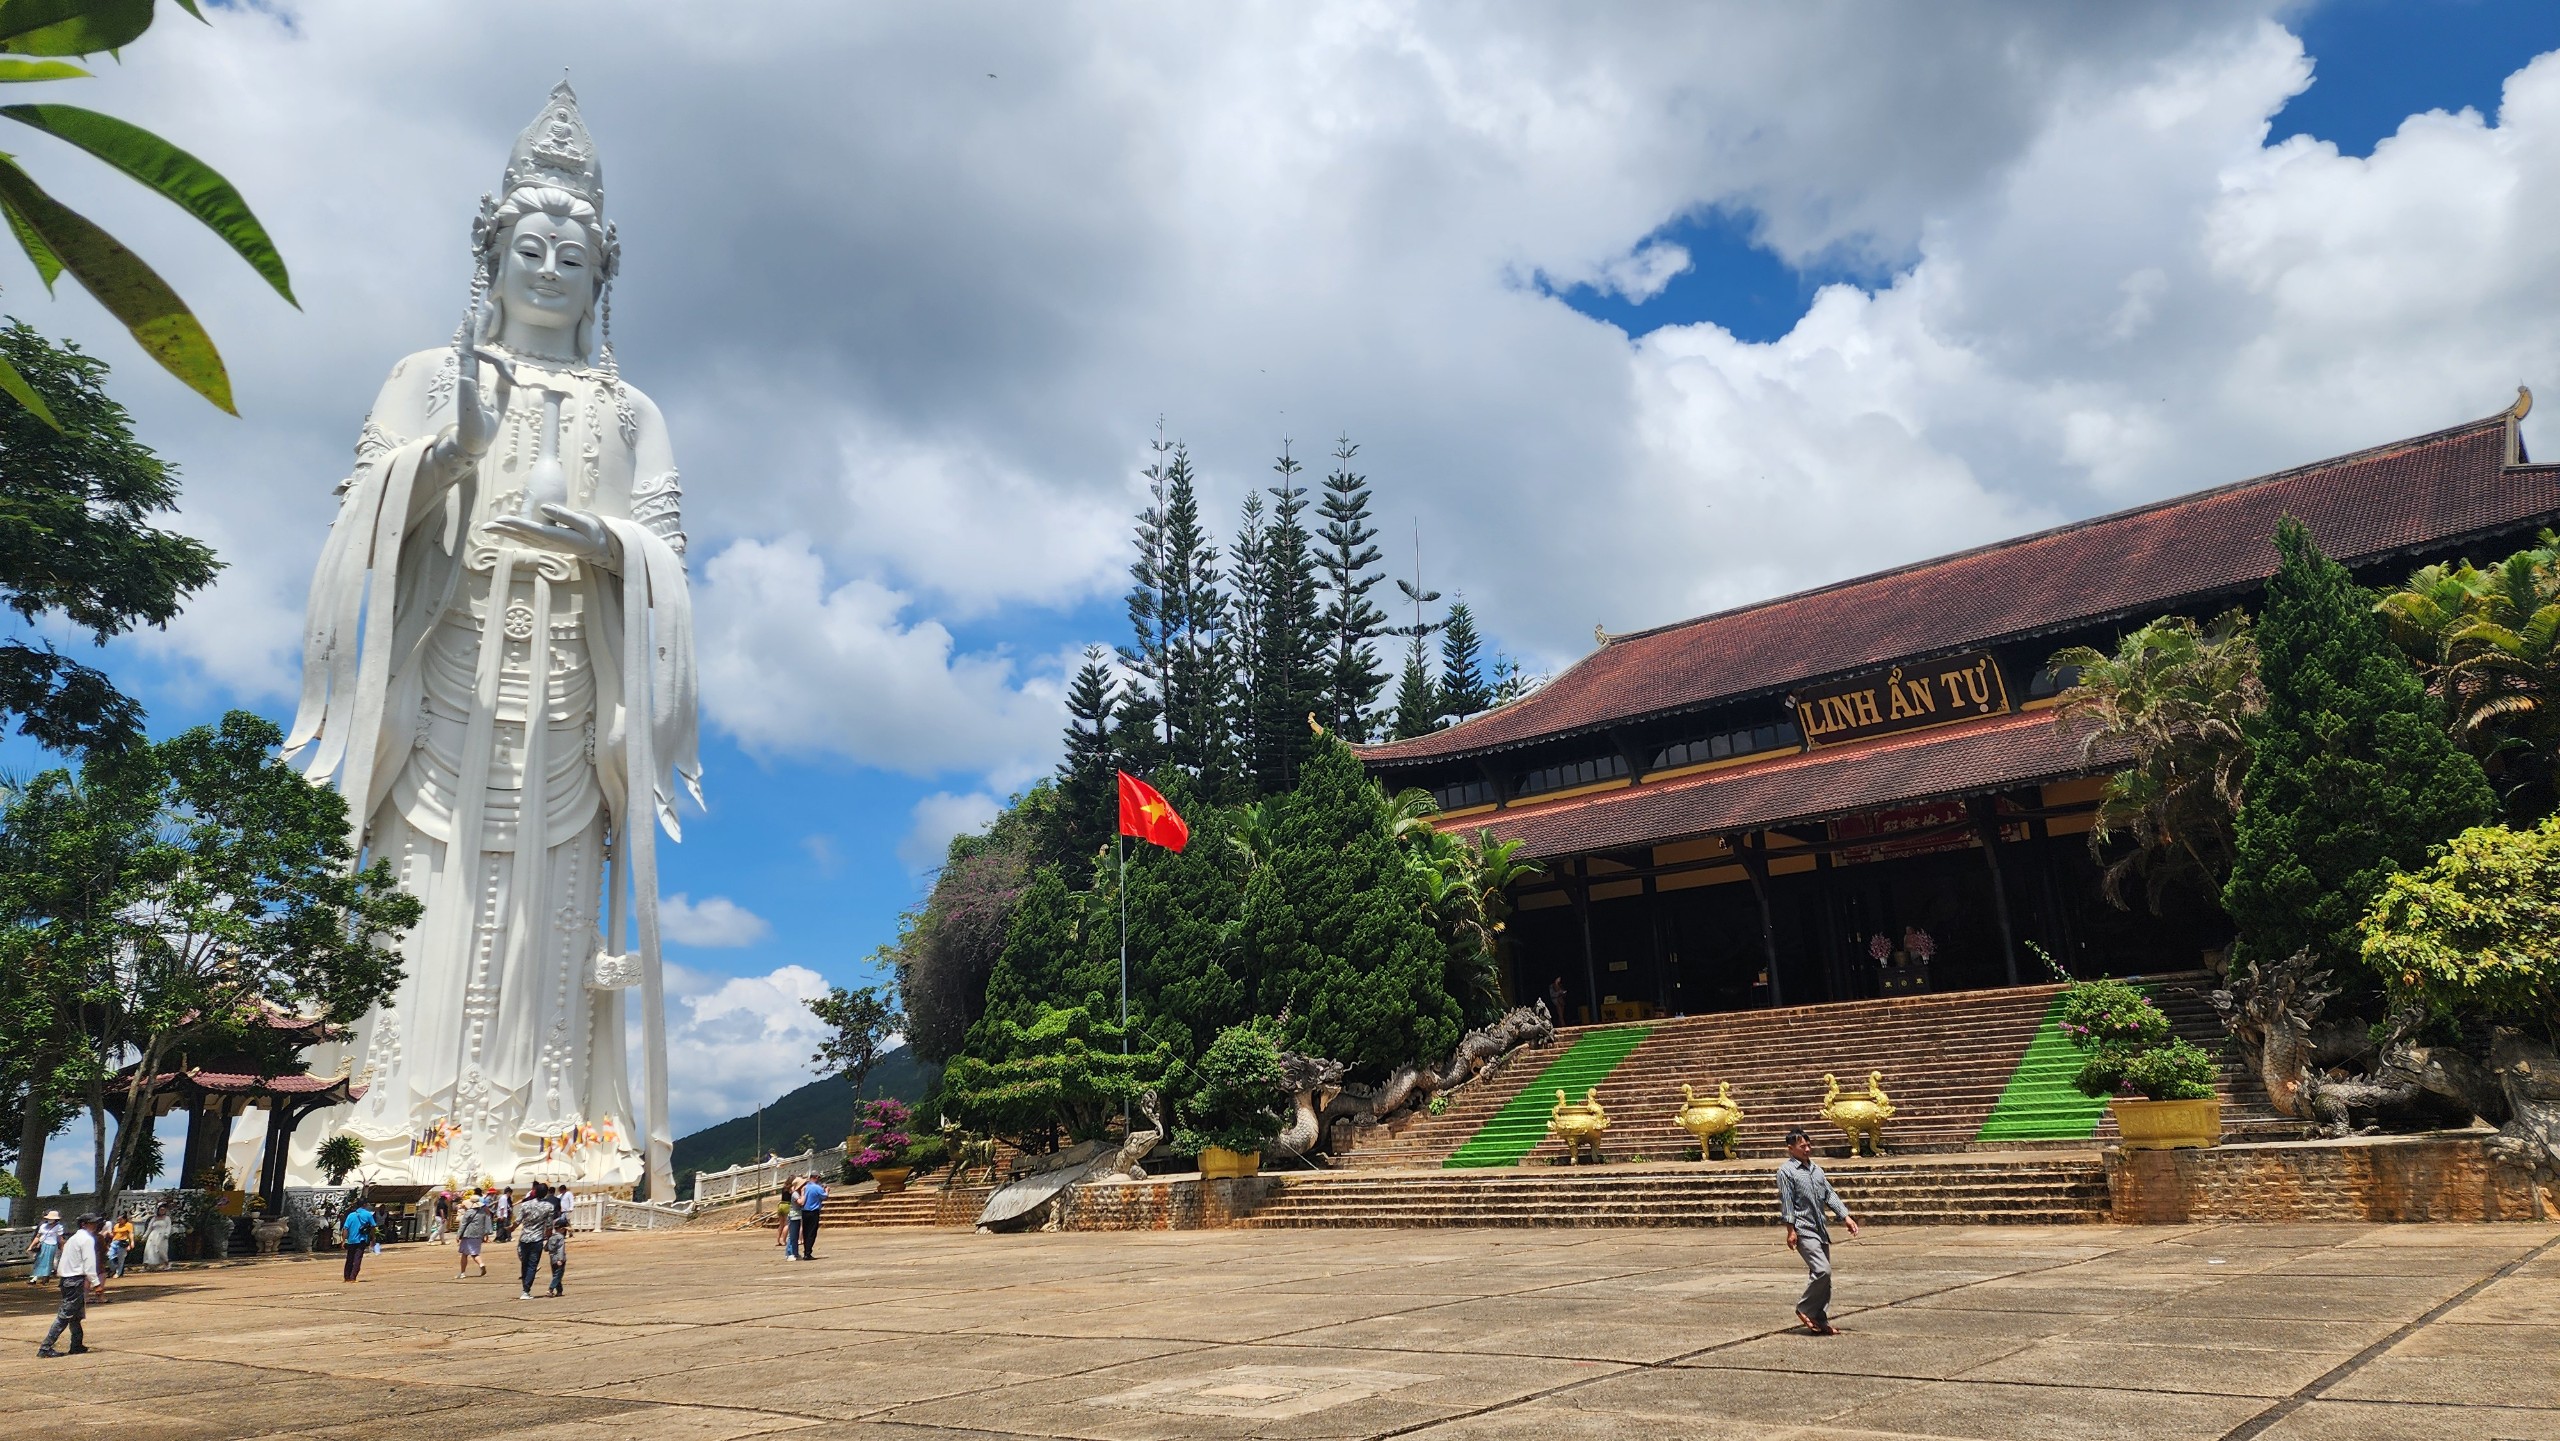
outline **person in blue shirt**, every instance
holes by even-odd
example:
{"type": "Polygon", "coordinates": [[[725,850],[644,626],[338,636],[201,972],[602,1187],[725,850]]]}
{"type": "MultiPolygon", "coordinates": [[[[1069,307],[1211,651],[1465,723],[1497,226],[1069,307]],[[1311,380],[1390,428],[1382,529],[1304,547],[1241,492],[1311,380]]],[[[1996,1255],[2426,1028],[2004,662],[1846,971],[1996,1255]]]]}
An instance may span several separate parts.
{"type": "Polygon", "coordinates": [[[815,1174],[811,1174],[806,1179],[799,1193],[800,1206],[799,1259],[805,1260],[814,1259],[814,1243],[819,1227],[822,1206],[827,1194],[826,1187],[815,1174]]]}
{"type": "Polygon", "coordinates": [[[379,1222],[375,1213],[360,1195],[341,1220],[341,1231],[345,1252],[342,1280],[349,1283],[357,1282],[365,1253],[377,1238],[379,1222]]]}

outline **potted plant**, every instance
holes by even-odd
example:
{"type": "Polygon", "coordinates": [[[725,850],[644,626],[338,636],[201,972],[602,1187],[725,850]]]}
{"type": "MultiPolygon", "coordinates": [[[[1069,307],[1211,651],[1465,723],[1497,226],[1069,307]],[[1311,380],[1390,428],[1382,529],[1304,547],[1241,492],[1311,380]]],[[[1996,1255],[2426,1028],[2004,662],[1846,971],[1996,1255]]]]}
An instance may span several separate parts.
{"type": "Polygon", "coordinates": [[[2219,1069],[2210,1053],[2172,1033],[2164,1013],[2136,987],[2117,980],[2076,981],[2063,992],[2058,1015],[2060,1028],[2084,1058],[2073,1086],[2086,1096],[2109,1098],[2124,1146],[2130,1149],[2201,1148],[2217,1144],[2220,1134],[2220,1101],[2215,1084],[2219,1069]]]}
{"type": "Polygon", "coordinates": [[[1261,1151],[1278,1136],[1286,1124],[1288,1099],[1281,1060],[1272,1036],[1255,1022],[1224,1028],[1187,1074],[1187,1093],[1176,1102],[1175,1150],[1197,1156],[1204,1179],[1249,1176],[1258,1173],[1261,1151]]]}
{"type": "Polygon", "coordinates": [[[847,1146],[846,1167],[866,1171],[877,1184],[877,1194],[885,1196],[902,1192],[911,1173],[904,1156],[914,1140],[908,1130],[913,1116],[906,1105],[892,1097],[861,1102],[847,1146]]]}
{"type": "Polygon", "coordinates": [[[342,1185],[347,1174],[356,1169],[362,1162],[365,1148],[361,1139],[349,1133],[341,1133],[325,1140],[315,1149],[314,1160],[332,1187],[342,1185]]]}

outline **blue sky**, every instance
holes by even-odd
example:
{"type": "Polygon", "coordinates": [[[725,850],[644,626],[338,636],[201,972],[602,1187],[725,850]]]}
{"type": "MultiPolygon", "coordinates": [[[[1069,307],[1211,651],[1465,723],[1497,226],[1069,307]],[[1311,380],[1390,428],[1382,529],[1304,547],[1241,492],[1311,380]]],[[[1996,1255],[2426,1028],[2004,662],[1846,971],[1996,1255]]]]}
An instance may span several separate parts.
{"type": "MultiPolygon", "coordinates": [[[[106,652],[163,734],[239,705],[286,717],[301,596],[364,405],[392,359],[451,330],[462,226],[541,91],[574,61],[627,249],[615,320],[625,371],[666,408],[684,471],[707,659],[706,794],[663,880],[696,908],[679,1015],[679,1128],[724,1118],[806,1077],[794,997],[821,982],[862,984],[944,837],[1052,762],[1062,674],[1083,644],[1120,640],[1127,526],[1156,418],[1191,445],[1219,533],[1285,436],[1314,467],[1338,430],[1361,441],[1392,563],[1419,522],[1435,587],[1468,596],[1495,643],[1550,671],[1586,649],[1591,625],[1643,626],[2488,413],[2521,381],[2560,386],[2549,290],[2560,271],[2538,53],[2560,46],[2560,6],[2488,3],[1856,9],[1686,6],[1566,21],[1416,7],[1044,10],[1035,23],[963,6],[855,12],[804,0],[791,52],[704,43],[682,18],[581,0],[537,11],[471,0],[438,11],[327,0],[145,38],[82,99],[179,134],[234,176],[279,236],[305,307],[292,313],[155,203],[42,148],[30,157],[194,298],[234,365],[245,418],[219,418],[157,377],[79,295],[46,303],[13,271],[12,308],[107,357],[143,435],[188,475],[185,517],[235,568],[172,632],[106,652]],[[2469,106],[2481,121],[2403,122],[2469,106]]],[[[45,759],[11,741],[0,764],[24,772],[45,759]]]]}

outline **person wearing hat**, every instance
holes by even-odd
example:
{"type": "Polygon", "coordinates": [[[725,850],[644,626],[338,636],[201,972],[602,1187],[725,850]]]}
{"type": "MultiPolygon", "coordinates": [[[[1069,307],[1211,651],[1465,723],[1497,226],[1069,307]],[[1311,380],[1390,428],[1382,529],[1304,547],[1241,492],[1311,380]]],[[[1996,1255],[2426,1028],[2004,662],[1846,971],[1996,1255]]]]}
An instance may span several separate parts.
{"type": "Polygon", "coordinates": [[[45,1213],[29,1244],[28,1253],[33,1259],[29,1284],[41,1285],[54,1278],[57,1255],[64,1239],[64,1230],[59,1210],[50,1210],[45,1213]]]}
{"type": "Polygon", "coordinates": [[[36,1354],[47,1359],[86,1353],[83,1323],[88,1299],[103,1289],[104,1279],[99,1265],[97,1235],[102,1218],[93,1212],[79,1217],[78,1228],[62,1246],[59,1270],[60,1304],[53,1324],[36,1354]],[[70,1344],[67,1351],[56,1349],[55,1343],[68,1329],[70,1344]]]}
{"type": "Polygon", "coordinates": [[[479,1276],[485,1276],[486,1270],[481,1251],[492,1227],[482,1196],[475,1190],[463,1199],[456,1228],[458,1251],[457,1279],[463,1279],[475,1265],[479,1276]]]}

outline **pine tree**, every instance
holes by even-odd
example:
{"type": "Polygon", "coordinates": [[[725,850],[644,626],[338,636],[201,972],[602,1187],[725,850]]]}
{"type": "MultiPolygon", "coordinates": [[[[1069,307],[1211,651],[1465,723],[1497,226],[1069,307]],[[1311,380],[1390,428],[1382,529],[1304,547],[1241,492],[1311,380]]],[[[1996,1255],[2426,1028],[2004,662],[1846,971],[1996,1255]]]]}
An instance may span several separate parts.
{"type": "Polygon", "coordinates": [[[1295,789],[1268,803],[1270,856],[1245,881],[1238,950],[1255,984],[1257,1013],[1291,1017],[1281,1043],[1292,1049],[1327,1056],[1374,1075],[1407,1062],[1444,1057],[1459,1037],[1459,1005],[1445,989],[1445,947],[1427,916],[1429,896],[1390,832],[1384,799],[1347,746],[1329,735],[1316,743],[1295,789]]]}
{"type": "Polygon", "coordinates": [[[2496,803],[2478,762],[2452,745],[2439,710],[2405,659],[2389,644],[2369,593],[2321,553],[2302,524],[2288,517],[2276,531],[2281,562],[2257,628],[2266,704],[2243,723],[2252,751],[2245,798],[2236,820],[2237,855],[2223,898],[2250,954],[2265,961],[2307,950],[2323,965],[2353,969],[2359,958],[2357,923],[2390,875],[2422,866],[2432,847],[2491,817],[2496,803]]]}
{"type": "Polygon", "coordinates": [[[1526,695],[1535,684],[1534,680],[1524,675],[1516,660],[1506,653],[1497,652],[1491,664],[1491,704],[1497,707],[1510,704],[1526,695]]]}
{"type": "Polygon", "coordinates": [[[1261,652],[1266,601],[1264,589],[1269,580],[1268,526],[1261,492],[1250,490],[1244,498],[1233,548],[1227,632],[1232,639],[1231,657],[1235,682],[1232,711],[1235,748],[1248,772],[1261,750],[1259,717],[1254,703],[1264,671],[1261,652]]]}
{"type": "Polygon", "coordinates": [[[1381,557],[1369,519],[1370,492],[1363,477],[1349,468],[1358,448],[1345,436],[1338,439],[1332,472],[1326,478],[1319,508],[1324,546],[1319,560],[1327,599],[1322,619],[1327,642],[1327,693],[1320,713],[1329,729],[1351,741],[1366,741],[1374,728],[1374,708],[1386,679],[1373,641],[1385,632],[1386,616],[1368,596],[1383,577],[1374,569],[1381,557]]]}
{"type": "Polygon", "coordinates": [[[1454,720],[1491,708],[1493,695],[1485,680],[1479,662],[1480,641],[1469,606],[1461,598],[1450,606],[1441,641],[1440,714],[1454,720]]]}
{"type": "Polygon", "coordinates": [[[1218,553],[1202,526],[1193,472],[1186,448],[1176,442],[1163,468],[1162,541],[1159,569],[1159,632],[1165,637],[1164,678],[1159,697],[1164,710],[1163,729],[1171,763],[1204,782],[1214,795],[1234,769],[1230,735],[1231,656],[1225,632],[1227,604],[1219,589],[1218,553]]]}
{"type": "Polygon", "coordinates": [[[1391,729],[1392,738],[1400,740],[1426,734],[1441,727],[1444,708],[1441,695],[1428,670],[1423,639],[1417,636],[1411,639],[1396,699],[1391,729]]]}
{"type": "Polygon", "coordinates": [[[1071,681],[1066,702],[1070,719],[1064,736],[1064,753],[1055,774],[1058,799],[1050,836],[1044,837],[1039,860],[1074,867],[1088,860],[1115,833],[1117,795],[1113,721],[1118,707],[1118,687],[1102,646],[1087,647],[1083,664],[1071,681]]]}
{"type": "Polygon", "coordinates": [[[1116,920],[1108,925],[1093,924],[1092,910],[1117,897],[1071,890],[1059,866],[1041,866],[1017,898],[1007,922],[1003,947],[987,983],[985,1008],[962,1049],[983,1059],[995,1059],[986,1039],[1000,1022],[1027,1027],[1036,1021],[1042,1005],[1081,1008],[1116,1019],[1119,1012],[1116,920]]]}
{"type": "Polygon", "coordinates": [[[1181,601],[1168,593],[1168,493],[1175,443],[1165,438],[1160,421],[1157,436],[1150,444],[1153,459],[1141,473],[1148,483],[1148,505],[1140,512],[1134,529],[1135,555],[1131,568],[1133,584],[1125,600],[1135,644],[1117,650],[1123,664],[1133,675],[1123,705],[1123,723],[1143,720],[1167,752],[1171,751],[1171,712],[1165,701],[1181,601]]]}
{"type": "Polygon", "coordinates": [[[1193,788],[1177,779],[1169,783],[1168,798],[1191,824],[1190,841],[1180,853],[1132,842],[1126,857],[1133,1038],[1140,1049],[1164,1043],[1182,1061],[1197,1057],[1220,1029],[1249,1018],[1249,991],[1231,965],[1239,893],[1243,882],[1241,856],[1228,840],[1228,810],[1198,801],[1193,788]]]}
{"type": "Polygon", "coordinates": [[[1264,556],[1258,587],[1261,623],[1255,649],[1256,671],[1245,678],[1256,748],[1247,761],[1254,795],[1262,796],[1288,789],[1294,782],[1312,739],[1305,718],[1322,706],[1326,680],[1315,560],[1303,518],[1308,492],[1298,477],[1301,468],[1284,445],[1274,469],[1282,479],[1269,489],[1274,501],[1270,522],[1263,532],[1264,556]]]}

